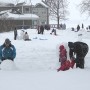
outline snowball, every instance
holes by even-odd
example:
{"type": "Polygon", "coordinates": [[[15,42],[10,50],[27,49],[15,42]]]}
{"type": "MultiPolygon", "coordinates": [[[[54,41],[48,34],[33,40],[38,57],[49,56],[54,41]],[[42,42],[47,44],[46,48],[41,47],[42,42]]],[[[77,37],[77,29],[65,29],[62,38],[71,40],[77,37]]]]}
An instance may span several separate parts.
{"type": "Polygon", "coordinates": [[[9,60],[4,60],[1,64],[1,70],[15,70],[16,68],[15,63],[13,61],[9,60]]]}

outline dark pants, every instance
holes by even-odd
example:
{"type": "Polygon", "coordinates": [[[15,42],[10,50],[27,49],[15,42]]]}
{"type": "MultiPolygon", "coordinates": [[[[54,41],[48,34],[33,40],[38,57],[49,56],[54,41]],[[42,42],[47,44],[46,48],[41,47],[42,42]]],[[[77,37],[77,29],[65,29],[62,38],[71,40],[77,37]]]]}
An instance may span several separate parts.
{"type": "Polygon", "coordinates": [[[88,47],[84,47],[86,48],[83,48],[83,54],[80,54],[83,56],[79,56],[77,53],[76,62],[76,69],[78,67],[84,69],[84,65],[85,61],[84,59],[86,55],[88,52],[88,47]]]}
{"type": "Polygon", "coordinates": [[[81,58],[77,58],[76,63],[76,68],[79,68],[77,67],[84,69],[84,58],[83,57],[81,58]]]}
{"type": "Polygon", "coordinates": [[[16,40],[17,36],[18,35],[14,35],[14,40],[16,40]]]}

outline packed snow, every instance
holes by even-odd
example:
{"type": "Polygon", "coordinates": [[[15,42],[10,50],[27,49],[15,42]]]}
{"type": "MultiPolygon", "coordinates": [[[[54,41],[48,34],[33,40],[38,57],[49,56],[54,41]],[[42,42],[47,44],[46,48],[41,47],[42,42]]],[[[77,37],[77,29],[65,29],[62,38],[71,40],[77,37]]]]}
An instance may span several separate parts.
{"type": "Polygon", "coordinates": [[[0,44],[1,46],[4,42],[6,38],[8,38],[10,39],[12,44],[16,47],[16,50],[17,54],[15,59],[13,65],[7,59],[7,62],[2,62],[1,66],[2,70],[0,70],[0,90],[89,90],[90,88],[90,50],[88,53],[86,57],[85,58],[85,69],[76,68],[75,65],[73,69],[70,68],[69,70],[65,71],[61,71],[57,72],[58,67],[59,69],[60,64],[58,58],[58,46],[63,43],[67,43],[68,41],[72,41],[72,42],[80,40],[83,42],[87,43],[89,46],[90,48],[90,33],[83,29],[78,32],[71,31],[71,28],[69,28],[65,30],[57,30],[57,36],[53,35],[50,34],[51,30],[45,30],[44,35],[38,34],[36,29],[27,29],[23,31],[27,31],[31,40],[32,41],[25,41],[20,39],[20,34],[21,30],[18,30],[18,40],[14,40],[14,33],[13,31],[4,33],[0,33],[0,44]],[[82,36],[79,36],[79,34],[82,34],[82,36]],[[12,67],[14,66],[15,68],[12,67]]]}

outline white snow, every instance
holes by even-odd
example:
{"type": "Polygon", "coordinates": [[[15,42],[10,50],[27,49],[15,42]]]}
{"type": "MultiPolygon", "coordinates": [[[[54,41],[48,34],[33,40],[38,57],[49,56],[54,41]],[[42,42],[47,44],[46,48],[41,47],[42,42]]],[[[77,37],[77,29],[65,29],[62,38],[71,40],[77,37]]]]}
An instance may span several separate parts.
{"type": "MultiPolygon", "coordinates": [[[[41,35],[37,34],[37,30],[33,30],[29,29],[25,31],[27,31],[32,41],[14,40],[13,39],[14,35],[13,32],[4,33],[0,33],[0,45],[3,44],[5,39],[8,38],[11,40],[12,44],[14,44],[16,48],[17,54],[16,58],[15,59],[15,64],[17,68],[16,70],[0,70],[0,90],[90,90],[90,50],[88,53],[86,57],[85,58],[85,69],[81,69],[74,67],[74,69],[70,69],[66,71],[63,71],[57,72],[57,68],[59,68],[58,57],[58,49],[57,51],[58,45],[60,45],[62,43],[66,43],[69,41],[76,41],[81,40],[89,45],[89,49],[90,47],[90,32],[82,31],[78,32],[74,32],[70,30],[72,29],[62,30],[57,30],[57,32],[58,36],[50,35],[50,32],[52,31],[45,31],[44,35],[41,35]],[[81,38],[77,35],[81,33],[83,34],[81,38]],[[40,40],[40,38],[42,39],[46,39],[44,40],[40,40]]],[[[73,4],[70,8],[70,20],[68,21],[64,21],[65,24],[70,26],[67,27],[75,27],[76,29],[76,25],[79,24],[84,23],[85,26],[89,25],[89,21],[88,23],[85,17],[83,22],[80,17],[81,17],[77,10],[79,9],[77,7],[75,10],[74,6],[75,7],[78,1],[79,0],[68,0],[73,4]],[[75,5],[74,3],[75,1],[75,5]],[[74,7],[74,11],[73,9],[74,7]],[[87,23],[86,25],[86,21],[87,23]]],[[[35,2],[41,1],[42,0],[31,0],[35,2]]],[[[18,0],[9,0],[9,1],[13,1],[13,2],[18,0]]],[[[18,30],[19,36],[20,34],[20,30],[18,30]]],[[[4,0],[5,2],[7,1],[8,3],[8,0],[7,0],[4,0]]],[[[53,20],[52,23],[54,23],[53,20]]],[[[0,0],[1,2],[2,0],[0,0]]]]}
{"type": "MultiPolygon", "coordinates": [[[[14,40],[13,41],[14,36],[13,32],[4,33],[0,33],[0,45],[4,43],[5,38],[9,38],[16,48],[17,55],[14,61],[17,68],[16,70],[0,70],[0,90],[89,90],[90,88],[90,50],[88,53],[86,57],[85,58],[85,69],[81,69],[74,67],[74,69],[70,69],[66,71],[63,71],[57,72],[58,67],[59,69],[58,55],[57,51],[58,53],[57,47],[62,43],[66,43],[69,41],[78,41],[78,34],[80,34],[82,32],[82,41],[88,44],[90,48],[90,32],[83,31],[78,32],[74,32],[70,30],[72,29],[62,30],[57,30],[57,36],[51,35],[50,34],[51,30],[49,31],[45,30],[45,31],[44,35],[37,34],[37,30],[33,29],[28,29],[24,31],[27,31],[32,41],[14,40]],[[45,40],[42,40],[43,39],[45,40]]],[[[20,35],[20,31],[22,30],[18,30],[18,34],[20,35]]],[[[6,66],[7,68],[7,65],[6,66]]]]}

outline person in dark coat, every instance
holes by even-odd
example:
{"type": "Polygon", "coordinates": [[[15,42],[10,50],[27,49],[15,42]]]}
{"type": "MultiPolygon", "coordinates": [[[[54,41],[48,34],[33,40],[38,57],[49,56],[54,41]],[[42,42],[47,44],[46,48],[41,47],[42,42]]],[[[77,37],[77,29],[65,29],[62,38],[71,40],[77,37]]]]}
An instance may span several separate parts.
{"type": "Polygon", "coordinates": [[[78,67],[84,69],[84,59],[86,55],[87,54],[89,49],[87,44],[86,43],[77,41],[77,42],[72,43],[74,42],[68,42],[69,50],[70,59],[71,58],[73,58],[75,53],[76,56],[75,59],[74,58],[76,65],[76,69],[78,67]]]}
{"type": "Polygon", "coordinates": [[[14,32],[14,40],[18,39],[17,38],[17,29],[15,27],[14,32]]]}
{"type": "Polygon", "coordinates": [[[81,30],[80,29],[80,26],[78,24],[77,26],[77,31],[81,30]]]}
{"type": "Polygon", "coordinates": [[[4,44],[0,46],[0,57],[1,61],[9,59],[10,60],[14,61],[14,59],[16,56],[16,50],[14,46],[15,45],[12,45],[10,40],[8,38],[6,39],[5,40],[4,44]]]}
{"type": "Polygon", "coordinates": [[[43,34],[44,32],[44,26],[42,24],[40,27],[40,34],[43,34]]]}
{"type": "Polygon", "coordinates": [[[84,27],[83,22],[82,24],[82,30],[84,27]]]}

